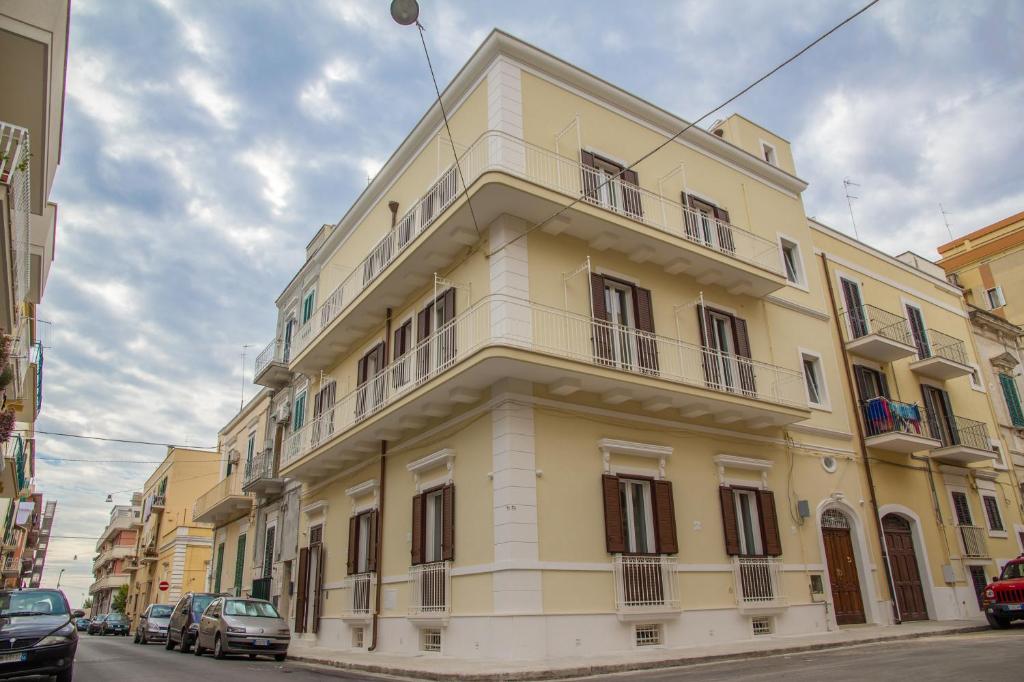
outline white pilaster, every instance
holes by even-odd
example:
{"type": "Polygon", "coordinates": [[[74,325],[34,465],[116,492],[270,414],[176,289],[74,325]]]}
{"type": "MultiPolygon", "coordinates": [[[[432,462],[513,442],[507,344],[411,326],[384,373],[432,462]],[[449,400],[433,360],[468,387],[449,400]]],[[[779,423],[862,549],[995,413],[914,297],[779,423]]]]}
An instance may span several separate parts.
{"type": "Polygon", "coordinates": [[[490,243],[493,254],[489,260],[490,292],[497,295],[491,304],[491,338],[499,338],[509,342],[529,346],[533,337],[531,309],[525,303],[530,299],[527,236],[521,236],[527,227],[524,220],[503,213],[490,226],[490,243]]]}
{"type": "Polygon", "coordinates": [[[503,169],[515,173],[523,173],[525,168],[525,151],[521,142],[523,135],[522,97],[521,86],[521,70],[519,66],[500,57],[490,68],[487,75],[488,101],[488,128],[501,134],[491,136],[489,146],[489,158],[492,167],[503,169]]]}

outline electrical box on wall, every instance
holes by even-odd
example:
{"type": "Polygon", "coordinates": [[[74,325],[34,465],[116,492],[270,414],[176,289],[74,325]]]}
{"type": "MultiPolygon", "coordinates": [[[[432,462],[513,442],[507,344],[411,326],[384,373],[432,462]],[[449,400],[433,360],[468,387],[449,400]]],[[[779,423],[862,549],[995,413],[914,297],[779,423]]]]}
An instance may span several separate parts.
{"type": "Polygon", "coordinates": [[[955,583],[957,580],[956,572],[954,566],[950,564],[946,564],[942,566],[943,578],[945,583],[950,584],[955,583]]]}
{"type": "Polygon", "coordinates": [[[798,512],[799,517],[805,519],[810,517],[810,511],[809,502],[806,500],[798,500],[797,504],[798,512]]]}

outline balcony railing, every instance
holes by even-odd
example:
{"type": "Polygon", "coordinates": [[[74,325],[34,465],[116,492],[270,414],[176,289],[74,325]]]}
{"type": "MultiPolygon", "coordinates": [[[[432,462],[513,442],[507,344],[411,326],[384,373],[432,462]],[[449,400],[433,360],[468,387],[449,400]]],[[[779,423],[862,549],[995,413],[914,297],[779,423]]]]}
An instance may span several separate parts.
{"type": "Polygon", "coordinates": [[[616,605],[617,611],[662,611],[680,608],[680,603],[675,572],[676,562],[675,558],[664,556],[642,556],[616,555],[613,561],[616,605]]]}
{"type": "Polygon", "coordinates": [[[234,496],[245,496],[242,487],[242,477],[237,475],[232,475],[224,478],[196,500],[193,509],[193,519],[197,519],[227,498],[234,496]]]}
{"type": "MultiPolygon", "coordinates": [[[[615,180],[603,186],[593,175],[594,169],[579,162],[497,131],[487,131],[469,147],[457,162],[466,184],[471,184],[488,171],[504,172],[575,199],[581,199],[659,231],[689,242],[707,250],[779,276],[783,271],[776,243],[731,224],[695,211],[678,202],[642,188],[615,180]]],[[[292,357],[296,356],[344,311],[423,232],[458,198],[461,189],[454,163],[397,222],[395,227],[372,248],[370,252],[323,302],[293,339],[292,357]]]]}
{"type": "Polygon", "coordinates": [[[842,314],[846,322],[844,329],[848,335],[847,342],[873,334],[881,336],[896,342],[911,346],[915,345],[906,318],[869,304],[863,304],[858,308],[845,309],[842,314]]]}
{"type": "Polygon", "coordinates": [[[252,579],[252,586],[250,592],[250,596],[255,599],[261,599],[269,601],[271,597],[272,577],[262,577],[252,579]]]}
{"type": "Polygon", "coordinates": [[[961,540],[963,552],[963,556],[969,558],[987,558],[989,555],[984,529],[980,527],[971,525],[959,525],[958,523],[957,527],[961,540]]]}
{"type": "Polygon", "coordinates": [[[865,430],[865,435],[869,437],[895,433],[901,433],[928,438],[938,439],[933,430],[933,420],[929,419],[928,415],[924,408],[916,404],[904,403],[887,399],[883,397],[877,397],[861,403],[861,409],[865,430]]]}
{"type": "Polygon", "coordinates": [[[263,370],[273,362],[277,362],[286,364],[289,360],[290,352],[290,346],[285,344],[282,339],[275,339],[268,344],[256,357],[254,367],[254,376],[258,376],[263,370]]]}
{"type": "Polygon", "coordinates": [[[444,615],[450,612],[451,574],[450,562],[443,561],[412,566],[409,575],[410,592],[409,599],[409,613],[414,616],[439,615],[444,615]]]}
{"type": "Polygon", "coordinates": [[[922,360],[932,357],[940,357],[967,366],[969,363],[964,341],[957,338],[932,329],[927,329],[928,347],[918,350],[918,358],[922,360]]]}
{"type": "Polygon", "coordinates": [[[710,349],[504,295],[486,296],[390,365],[306,423],[286,440],[280,465],[284,467],[326,443],[479,350],[491,346],[503,346],[581,362],[604,368],[734,395],[783,406],[800,407],[807,405],[802,375],[796,371],[710,349]]]}
{"type": "Polygon", "coordinates": [[[375,573],[363,573],[346,577],[343,582],[343,600],[342,611],[344,616],[351,617],[367,616],[373,613],[374,603],[375,573]]]}
{"type": "Polygon", "coordinates": [[[29,246],[29,218],[31,206],[31,190],[30,165],[31,153],[29,131],[25,128],[0,121],[0,184],[9,184],[13,194],[12,209],[12,255],[15,302],[15,315],[21,315],[28,294],[30,265],[29,246]]]}
{"type": "Polygon", "coordinates": [[[268,479],[277,477],[274,452],[272,448],[267,448],[254,454],[252,459],[245,461],[243,488],[256,481],[262,479],[268,479]]]}
{"type": "Polygon", "coordinates": [[[782,586],[782,559],[771,557],[734,557],[733,568],[737,601],[741,607],[757,608],[761,607],[768,608],[784,605],[786,601],[782,586]]]}
{"type": "Polygon", "coordinates": [[[943,418],[939,416],[932,420],[932,430],[937,433],[943,447],[959,445],[980,450],[991,451],[992,447],[986,423],[954,415],[949,418],[943,418]]]}

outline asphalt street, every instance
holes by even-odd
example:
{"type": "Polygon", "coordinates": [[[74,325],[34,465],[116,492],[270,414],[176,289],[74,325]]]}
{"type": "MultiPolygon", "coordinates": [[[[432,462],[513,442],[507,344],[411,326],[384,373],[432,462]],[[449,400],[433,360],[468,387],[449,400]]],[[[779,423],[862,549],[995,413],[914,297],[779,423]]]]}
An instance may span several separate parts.
{"type": "MultiPolygon", "coordinates": [[[[927,680],[931,682],[1018,682],[1024,675],[1024,627],[1018,626],[1006,632],[989,631],[960,635],[901,641],[798,654],[774,656],[680,668],[628,673],[585,678],[589,680],[623,681],[634,680],[724,682],[760,682],[779,680],[790,682],[848,682],[900,680],[927,680]]],[[[327,682],[332,679],[363,680],[404,679],[335,670],[316,670],[292,663],[277,663],[270,658],[253,660],[241,656],[219,662],[208,655],[201,658],[165,650],[162,645],[141,646],[132,644],[130,638],[82,636],[76,660],[75,682],[195,682],[199,680],[215,680],[219,682],[257,682],[286,679],[290,682],[327,682]]]]}

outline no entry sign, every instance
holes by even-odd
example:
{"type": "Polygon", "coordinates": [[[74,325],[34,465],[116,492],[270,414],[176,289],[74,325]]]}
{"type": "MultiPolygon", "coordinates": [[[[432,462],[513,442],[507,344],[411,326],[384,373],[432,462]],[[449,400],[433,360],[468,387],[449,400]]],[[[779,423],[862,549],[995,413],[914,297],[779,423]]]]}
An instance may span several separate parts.
{"type": "Polygon", "coordinates": [[[167,591],[169,588],[169,582],[165,580],[159,582],[158,587],[160,591],[167,591]]]}

